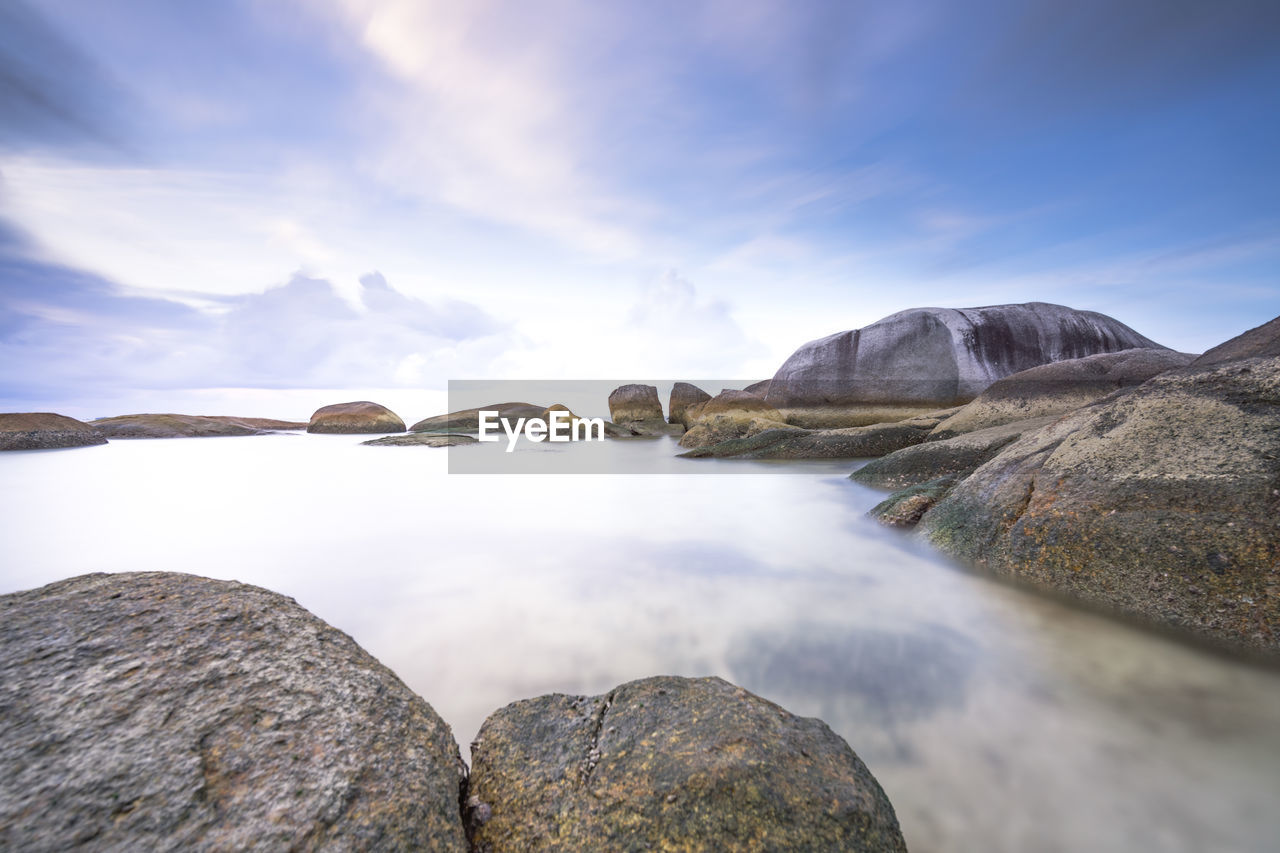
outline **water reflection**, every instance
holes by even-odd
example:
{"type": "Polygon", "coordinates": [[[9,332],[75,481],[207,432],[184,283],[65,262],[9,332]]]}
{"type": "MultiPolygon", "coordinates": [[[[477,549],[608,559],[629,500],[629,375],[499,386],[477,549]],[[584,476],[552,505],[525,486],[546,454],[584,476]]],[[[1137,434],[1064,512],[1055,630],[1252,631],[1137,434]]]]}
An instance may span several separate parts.
{"type": "MultiPolygon", "coordinates": [[[[919,545],[860,519],[879,496],[845,480],[846,463],[791,466],[747,466],[739,476],[448,476],[445,450],[365,447],[343,435],[282,437],[116,442],[105,448],[0,455],[0,592],[28,588],[82,572],[167,569],[242,580],[284,592],[356,639],[438,709],[464,747],[489,712],[517,698],[549,692],[593,693],[653,673],[724,676],[802,715],[822,717],[854,746],[890,794],[912,851],[1269,851],[1280,836],[1280,680],[1275,673],[1202,653],[954,568],[919,545]]],[[[619,471],[667,467],[673,441],[608,443],[619,471]]]]}

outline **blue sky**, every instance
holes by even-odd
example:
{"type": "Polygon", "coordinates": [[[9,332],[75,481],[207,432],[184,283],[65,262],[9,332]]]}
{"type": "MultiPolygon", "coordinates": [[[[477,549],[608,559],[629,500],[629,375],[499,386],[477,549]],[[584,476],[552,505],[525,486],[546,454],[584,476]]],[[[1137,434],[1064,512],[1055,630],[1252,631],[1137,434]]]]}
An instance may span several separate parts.
{"type": "Polygon", "coordinates": [[[426,0],[230,0],[221,2],[10,0],[0,15],[0,407],[64,410],[190,407],[194,390],[440,388],[448,378],[767,377],[799,343],[918,305],[968,306],[1039,300],[1106,312],[1168,346],[1198,352],[1280,313],[1280,6],[1269,0],[1056,0],[733,2],[430,2],[426,0]]]}

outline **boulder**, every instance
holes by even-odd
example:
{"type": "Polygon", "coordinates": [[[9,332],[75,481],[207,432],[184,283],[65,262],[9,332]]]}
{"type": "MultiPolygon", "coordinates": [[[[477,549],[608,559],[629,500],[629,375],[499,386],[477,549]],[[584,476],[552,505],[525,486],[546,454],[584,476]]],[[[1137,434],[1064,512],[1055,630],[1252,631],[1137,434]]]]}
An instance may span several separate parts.
{"type": "Polygon", "coordinates": [[[1230,645],[1274,652],[1280,650],[1280,381],[1280,356],[1173,370],[1090,405],[1012,443],[959,484],[921,519],[926,536],[942,550],[1002,575],[1017,578],[1162,625],[1175,627],[1230,645]]]}
{"type": "Polygon", "coordinates": [[[938,426],[928,439],[932,441],[1013,422],[1064,414],[1079,408],[1120,388],[1137,385],[1165,371],[1187,366],[1196,357],[1166,349],[1138,349],[1104,353],[1034,367],[995,381],[976,398],[938,426]]]}
{"type": "Polygon", "coordinates": [[[1041,364],[1133,348],[1163,348],[1123,324],[1105,315],[1042,302],[966,309],[920,308],[900,312],[857,330],[841,332],[803,345],[785,361],[772,379],[765,400],[785,414],[789,423],[807,427],[855,426],[899,419],[939,408],[967,403],[998,379],[1041,364]]]}
{"type": "Polygon", "coordinates": [[[398,416],[385,407],[373,402],[360,401],[330,405],[320,408],[312,416],[306,431],[310,433],[345,434],[378,433],[396,433],[405,431],[405,424],[398,416]]]}
{"type": "Polygon", "coordinates": [[[894,811],[876,780],[846,743],[819,720],[796,717],[780,707],[717,678],[654,677],[625,684],[600,697],[551,695],[514,703],[488,717],[472,747],[472,770],[466,814],[474,849],[490,851],[717,850],[860,851],[906,851],[894,811]]]}
{"type": "Polygon", "coordinates": [[[479,411],[497,411],[500,418],[508,418],[513,421],[523,418],[539,417],[546,411],[546,407],[523,402],[505,402],[457,411],[424,419],[414,424],[410,430],[414,432],[445,432],[449,431],[468,432],[478,432],[479,411]]]}
{"type": "Polygon", "coordinates": [[[245,418],[229,416],[199,416],[175,414],[132,414],[96,419],[90,423],[104,435],[113,439],[140,438],[215,437],[255,435],[280,430],[299,430],[308,428],[306,423],[257,418],[245,418]]]}
{"type": "Polygon", "coordinates": [[[629,384],[618,387],[611,392],[608,399],[611,420],[615,423],[621,424],[640,421],[663,420],[662,409],[655,385],[629,384]]]}
{"type": "Polygon", "coordinates": [[[310,614],[290,598],[239,583],[159,572],[87,575],[0,598],[0,844],[15,850],[194,850],[296,849],[467,850],[458,804],[466,773],[449,728],[425,702],[347,636],[310,614]]]}
{"type": "Polygon", "coordinates": [[[1194,366],[1200,367],[1215,365],[1246,358],[1280,356],[1280,316],[1207,351],[1193,362],[1194,366]]]}
{"type": "Polygon", "coordinates": [[[770,380],[765,379],[748,385],[742,390],[755,394],[762,397],[766,396],[770,385],[770,380]]]}
{"type": "Polygon", "coordinates": [[[70,417],[52,413],[0,413],[0,451],[66,448],[107,444],[106,438],[92,426],[70,417]]]}
{"type": "Polygon", "coordinates": [[[923,442],[937,425],[957,409],[952,408],[920,415],[896,422],[838,429],[810,430],[792,426],[778,426],[691,450],[679,455],[689,458],[807,459],[846,459],[876,457],[923,442]]]}
{"type": "Polygon", "coordinates": [[[928,510],[939,502],[961,478],[961,475],[949,474],[926,482],[913,485],[896,492],[874,507],[868,512],[868,516],[886,526],[905,528],[914,527],[928,510]]]}
{"type": "Polygon", "coordinates": [[[435,433],[416,432],[399,435],[392,435],[361,442],[364,446],[409,446],[432,447],[450,447],[480,443],[476,437],[463,433],[435,433]]]}
{"type": "Polygon", "coordinates": [[[1003,448],[1027,433],[1051,424],[1057,418],[1047,417],[1014,422],[962,434],[949,439],[935,441],[930,440],[897,450],[870,462],[850,475],[850,479],[872,487],[888,489],[900,489],[929,481],[944,475],[967,476],[998,453],[1003,448]]]}
{"type": "Polygon", "coordinates": [[[710,446],[727,440],[746,437],[768,429],[788,427],[780,413],[757,395],[745,391],[725,390],[716,396],[689,408],[685,413],[688,429],[679,442],[682,447],[691,448],[710,446]]]}
{"type": "Polygon", "coordinates": [[[668,413],[668,422],[674,424],[680,424],[687,429],[691,426],[685,419],[685,413],[688,408],[711,399],[711,395],[694,385],[684,382],[676,382],[673,386],[669,400],[668,413]]]}

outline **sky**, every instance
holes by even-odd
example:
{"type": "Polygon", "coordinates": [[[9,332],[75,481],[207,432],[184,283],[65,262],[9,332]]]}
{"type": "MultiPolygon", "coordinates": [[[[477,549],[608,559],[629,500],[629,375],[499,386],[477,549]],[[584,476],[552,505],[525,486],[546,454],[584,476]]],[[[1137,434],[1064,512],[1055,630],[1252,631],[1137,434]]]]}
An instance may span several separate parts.
{"type": "Polygon", "coordinates": [[[906,309],[1044,301],[1104,312],[1172,348],[1197,353],[1280,314],[1280,5],[1271,0],[835,0],[537,0],[220,0],[206,4],[158,0],[6,0],[0,7],[0,410],[54,410],[81,417],[168,410],[301,417],[354,391],[404,397],[458,379],[768,377],[799,344],[906,309]]]}

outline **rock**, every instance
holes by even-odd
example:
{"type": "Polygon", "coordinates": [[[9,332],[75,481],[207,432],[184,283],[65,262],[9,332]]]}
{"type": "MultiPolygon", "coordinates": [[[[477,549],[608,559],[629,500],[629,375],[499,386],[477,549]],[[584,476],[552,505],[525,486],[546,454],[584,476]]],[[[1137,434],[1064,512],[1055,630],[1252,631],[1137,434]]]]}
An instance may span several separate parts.
{"type": "Polygon", "coordinates": [[[908,528],[916,525],[927,511],[943,498],[960,479],[961,475],[949,474],[897,491],[868,512],[869,517],[887,526],[908,528]]]}
{"type": "Polygon", "coordinates": [[[497,411],[500,418],[507,418],[513,421],[523,418],[540,417],[546,411],[546,407],[523,402],[508,402],[492,404],[480,407],[453,412],[424,419],[414,424],[410,429],[414,432],[443,432],[447,431],[470,432],[478,431],[479,411],[497,411]]]}
{"type": "Polygon", "coordinates": [[[684,382],[676,382],[673,387],[670,395],[668,410],[669,414],[668,419],[669,423],[683,425],[687,430],[691,424],[684,419],[687,408],[711,399],[711,395],[694,385],[684,382]]]}
{"type": "Polygon", "coordinates": [[[848,745],[819,720],[798,717],[719,678],[656,677],[625,684],[600,697],[552,695],[510,704],[487,718],[474,745],[468,816],[474,849],[481,851],[728,850],[846,851],[906,851],[893,809],[878,783],[848,745]]]}
{"type": "Polygon", "coordinates": [[[1207,351],[1192,363],[1197,367],[1210,366],[1247,358],[1276,356],[1280,355],[1280,316],[1266,323],[1242,334],[1207,351]]]}
{"type": "Polygon", "coordinates": [[[759,381],[746,386],[743,390],[757,395],[762,397],[766,397],[770,384],[770,380],[765,380],[759,381]]]}
{"type": "Polygon", "coordinates": [[[1092,404],[1014,442],[972,474],[924,516],[921,524],[929,539],[945,551],[989,569],[1162,625],[1175,627],[1230,645],[1277,652],[1280,640],[1280,356],[1174,370],[1092,404]]]}
{"type": "Polygon", "coordinates": [[[929,481],[943,475],[967,476],[1023,434],[1037,430],[1052,423],[1057,418],[1047,417],[1016,422],[974,431],[940,441],[929,440],[893,452],[874,460],[851,474],[849,479],[877,488],[900,489],[929,481]]]}
{"type": "Polygon", "coordinates": [[[747,391],[725,390],[715,397],[689,408],[685,414],[686,421],[691,425],[679,442],[682,447],[691,448],[709,446],[731,439],[746,437],[768,429],[788,428],[780,413],[760,397],[747,391]]]}
{"type": "Polygon", "coordinates": [[[629,384],[618,387],[611,392],[608,399],[611,420],[615,423],[622,424],[630,422],[655,420],[663,421],[663,413],[655,385],[629,384]]]}
{"type": "Polygon", "coordinates": [[[1158,374],[1190,364],[1194,356],[1169,350],[1148,348],[1098,354],[1034,367],[997,380],[972,401],[938,426],[928,440],[932,441],[1012,422],[1063,414],[1079,408],[1120,388],[1137,385],[1158,374]]]}
{"type": "Polygon", "coordinates": [[[393,435],[361,442],[364,446],[402,446],[447,447],[475,444],[480,443],[476,437],[462,433],[426,433],[417,432],[400,435],[393,435]]]}
{"type": "Polygon", "coordinates": [[[791,426],[770,428],[753,434],[694,449],[679,456],[693,458],[816,459],[863,458],[880,456],[923,442],[939,422],[957,410],[953,408],[929,413],[892,423],[884,423],[861,427],[823,430],[808,430],[791,426]]]}
{"type": "Polygon", "coordinates": [[[789,423],[807,427],[855,426],[900,419],[925,411],[969,402],[995,380],[1040,364],[1133,348],[1164,348],[1108,316],[1044,303],[1031,303],[967,309],[918,308],[900,312],[858,330],[842,332],[805,344],[789,357],[771,380],[766,400],[785,414],[789,423]]]}
{"type": "Polygon", "coordinates": [[[307,429],[305,423],[258,418],[245,418],[229,416],[199,416],[175,414],[133,414],[97,419],[90,423],[103,434],[111,439],[146,438],[216,437],[257,435],[278,430],[294,430],[307,429]]]}
{"type": "Polygon", "coordinates": [[[467,850],[458,802],[465,773],[449,728],[425,702],[350,639],[285,597],[256,587],[174,573],[89,574],[0,599],[0,846],[16,850],[62,850],[88,846],[99,850],[284,849],[467,850]]]}
{"type": "Polygon", "coordinates": [[[312,415],[307,431],[311,433],[346,434],[377,433],[391,433],[404,432],[406,428],[403,421],[387,408],[376,403],[364,401],[329,405],[321,408],[312,415]]]}
{"type": "Polygon", "coordinates": [[[66,448],[107,444],[105,437],[90,425],[70,417],[52,413],[0,413],[0,451],[66,448]]]}

